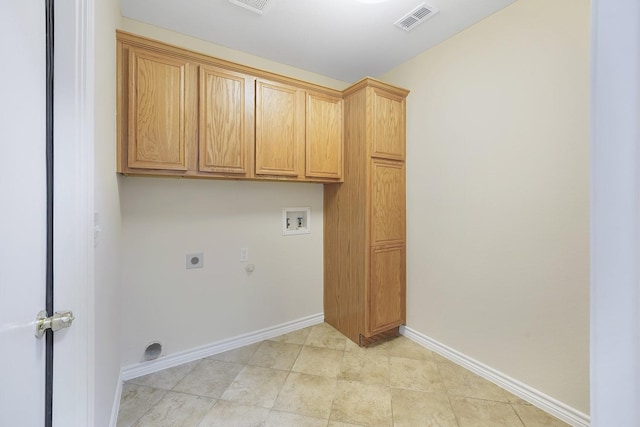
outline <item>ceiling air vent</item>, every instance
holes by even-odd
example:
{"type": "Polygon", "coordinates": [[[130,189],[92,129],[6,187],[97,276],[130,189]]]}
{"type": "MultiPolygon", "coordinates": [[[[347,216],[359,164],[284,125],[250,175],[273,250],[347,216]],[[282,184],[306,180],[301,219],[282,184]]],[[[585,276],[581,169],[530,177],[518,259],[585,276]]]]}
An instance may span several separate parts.
{"type": "Polygon", "coordinates": [[[229,0],[231,3],[244,8],[252,11],[259,14],[263,14],[266,7],[270,0],[229,0]]]}
{"type": "Polygon", "coordinates": [[[405,15],[395,22],[394,25],[406,31],[409,31],[436,14],[439,11],[435,7],[422,3],[410,12],[405,15]]]}

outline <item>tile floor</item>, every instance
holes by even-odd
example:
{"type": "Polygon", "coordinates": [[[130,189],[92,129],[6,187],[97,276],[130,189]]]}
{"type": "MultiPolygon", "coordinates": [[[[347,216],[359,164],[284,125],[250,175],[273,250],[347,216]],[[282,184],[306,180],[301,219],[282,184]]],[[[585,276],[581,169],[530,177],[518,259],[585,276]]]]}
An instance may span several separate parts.
{"type": "Polygon", "coordinates": [[[519,427],[568,426],[493,384],[403,337],[368,348],[360,348],[327,324],[320,324],[269,340],[134,379],[124,384],[117,426],[236,427],[246,426],[303,427],[407,426],[462,427],[519,427]]]}

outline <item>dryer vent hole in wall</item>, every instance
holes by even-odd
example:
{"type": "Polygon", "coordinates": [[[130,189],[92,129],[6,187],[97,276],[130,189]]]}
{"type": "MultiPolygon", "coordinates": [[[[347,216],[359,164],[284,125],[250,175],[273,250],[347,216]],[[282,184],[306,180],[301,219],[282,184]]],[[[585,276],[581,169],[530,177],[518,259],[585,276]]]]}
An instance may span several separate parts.
{"type": "Polygon", "coordinates": [[[144,360],[147,361],[155,360],[156,359],[161,355],[162,351],[162,345],[158,342],[153,342],[147,346],[144,352],[144,360]]]}

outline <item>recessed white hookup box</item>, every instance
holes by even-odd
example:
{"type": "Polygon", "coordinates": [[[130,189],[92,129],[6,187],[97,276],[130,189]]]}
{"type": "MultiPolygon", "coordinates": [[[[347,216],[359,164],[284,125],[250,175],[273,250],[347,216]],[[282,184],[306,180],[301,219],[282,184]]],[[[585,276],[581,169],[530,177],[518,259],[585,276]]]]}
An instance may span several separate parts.
{"type": "Polygon", "coordinates": [[[283,236],[289,235],[304,234],[310,233],[311,227],[310,215],[311,211],[310,207],[285,207],[282,211],[282,232],[283,236]]]}

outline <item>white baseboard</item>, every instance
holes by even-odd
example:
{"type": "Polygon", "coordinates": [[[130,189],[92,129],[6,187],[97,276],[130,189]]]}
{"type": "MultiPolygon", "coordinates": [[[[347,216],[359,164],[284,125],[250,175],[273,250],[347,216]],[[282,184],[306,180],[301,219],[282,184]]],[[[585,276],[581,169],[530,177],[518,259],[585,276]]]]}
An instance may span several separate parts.
{"type": "Polygon", "coordinates": [[[121,369],[121,382],[200,359],[255,343],[300,329],[318,324],[324,322],[324,314],[321,313],[271,327],[226,339],[209,344],[166,356],[162,356],[156,360],[138,363],[126,366],[121,369]]]}
{"type": "Polygon", "coordinates": [[[123,386],[122,371],[121,371],[118,379],[116,389],[114,394],[114,398],[109,426],[110,427],[116,427],[118,414],[119,412],[121,398],[123,386]]]}
{"type": "Polygon", "coordinates": [[[569,424],[575,427],[590,427],[590,420],[589,416],[541,392],[475,360],[443,344],[408,327],[401,326],[400,333],[415,342],[435,352],[457,364],[492,382],[500,387],[569,424]]]}

